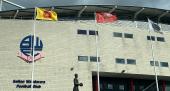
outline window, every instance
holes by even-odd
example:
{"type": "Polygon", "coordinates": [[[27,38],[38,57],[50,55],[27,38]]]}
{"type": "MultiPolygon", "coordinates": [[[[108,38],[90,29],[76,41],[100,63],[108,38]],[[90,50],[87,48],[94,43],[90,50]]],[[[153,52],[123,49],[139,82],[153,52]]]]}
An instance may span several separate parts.
{"type": "Polygon", "coordinates": [[[121,64],[125,64],[125,59],[120,58],[116,58],[116,63],[121,64]]]}
{"type": "Polygon", "coordinates": [[[115,37],[122,37],[122,33],[114,32],[113,35],[115,37]]]}
{"type": "Polygon", "coordinates": [[[113,85],[109,83],[108,84],[107,88],[109,89],[113,89],[113,85]]]}
{"type": "Polygon", "coordinates": [[[157,37],[157,41],[164,42],[165,42],[165,41],[164,37],[157,37]]]}
{"type": "Polygon", "coordinates": [[[124,85],[119,85],[119,91],[124,91],[124,85]]]}
{"type": "Polygon", "coordinates": [[[136,65],[136,60],[134,59],[127,59],[127,64],[131,64],[136,65]]]}
{"type": "Polygon", "coordinates": [[[142,90],[144,89],[144,86],[139,86],[139,90],[143,91],[142,90]]]}
{"type": "Polygon", "coordinates": [[[78,56],[78,61],[88,61],[88,56],[78,56]]]}
{"type": "MultiPolygon", "coordinates": [[[[159,62],[157,61],[155,61],[155,66],[159,66],[159,62]]],[[[153,66],[154,66],[154,61],[150,61],[150,65],[153,66]]]]}
{"type": "Polygon", "coordinates": [[[104,84],[100,83],[100,89],[103,89],[103,85],[104,84]]]}
{"type": "Polygon", "coordinates": [[[98,35],[98,31],[89,30],[89,35],[98,35]]]}
{"type": "Polygon", "coordinates": [[[169,67],[168,62],[160,62],[160,66],[163,67],[169,67]]]}
{"type": "Polygon", "coordinates": [[[78,30],[77,33],[80,34],[87,35],[87,31],[85,30],[78,30]]]}
{"type": "Polygon", "coordinates": [[[126,38],[133,38],[133,34],[131,34],[125,33],[124,36],[126,38]]]}
{"type": "MultiPolygon", "coordinates": [[[[93,56],[90,56],[90,62],[97,62],[97,57],[93,56]]],[[[100,58],[98,56],[98,60],[100,63],[100,58]]]]}
{"type": "Polygon", "coordinates": [[[155,36],[147,36],[147,40],[150,40],[155,41],[155,36]]]}

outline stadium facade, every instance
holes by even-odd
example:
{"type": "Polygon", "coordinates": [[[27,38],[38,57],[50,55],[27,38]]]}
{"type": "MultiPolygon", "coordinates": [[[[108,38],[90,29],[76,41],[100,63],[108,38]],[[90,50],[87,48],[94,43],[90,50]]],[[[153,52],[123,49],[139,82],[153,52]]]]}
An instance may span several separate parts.
{"type": "Polygon", "coordinates": [[[85,85],[79,88],[82,91],[98,91],[97,78],[97,55],[96,51],[98,48],[100,71],[100,91],[156,91],[155,71],[157,73],[159,89],[159,91],[170,91],[170,69],[169,65],[170,55],[170,35],[169,31],[170,27],[168,24],[170,23],[169,18],[170,17],[169,10],[169,5],[166,0],[157,0],[157,2],[147,1],[135,1],[129,0],[129,2],[115,1],[108,0],[108,1],[101,0],[97,1],[83,0],[85,1],[77,0],[69,0],[71,1],[64,0],[60,2],[45,0],[40,2],[32,0],[34,1],[21,0],[19,3],[17,0],[9,1],[4,0],[1,4],[2,6],[0,14],[1,18],[0,23],[0,70],[0,90],[5,91],[72,91],[74,75],[76,72],[79,76],[79,81],[85,85]],[[52,21],[37,21],[33,20],[34,14],[34,6],[38,7],[42,7],[53,10],[58,12],[59,21],[54,22],[52,21]],[[94,19],[94,13],[95,11],[107,12],[112,12],[118,16],[118,20],[112,23],[102,24],[97,24],[94,19]],[[149,32],[147,17],[156,22],[158,22],[164,34],[151,31],[149,32]],[[35,28],[35,57],[36,61],[34,64],[29,62],[29,54],[32,54],[31,50],[33,34],[35,28]],[[31,82],[33,78],[34,89],[31,89],[31,82]],[[154,71],[153,52],[154,52],[155,69],[154,71]],[[96,36],[99,38],[96,44],[96,36]],[[20,6],[13,5],[13,3],[14,3],[20,6]],[[162,4],[162,6],[158,5],[162,4]]]}

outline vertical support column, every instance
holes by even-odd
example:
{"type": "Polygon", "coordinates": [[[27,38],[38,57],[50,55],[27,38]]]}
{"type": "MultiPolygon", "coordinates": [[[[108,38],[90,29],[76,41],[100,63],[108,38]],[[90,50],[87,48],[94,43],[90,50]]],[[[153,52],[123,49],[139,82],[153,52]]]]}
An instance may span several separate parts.
{"type": "Polygon", "coordinates": [[[132,78],[130,81],[130,91],[134,91],[134,80],[132,78]]]}

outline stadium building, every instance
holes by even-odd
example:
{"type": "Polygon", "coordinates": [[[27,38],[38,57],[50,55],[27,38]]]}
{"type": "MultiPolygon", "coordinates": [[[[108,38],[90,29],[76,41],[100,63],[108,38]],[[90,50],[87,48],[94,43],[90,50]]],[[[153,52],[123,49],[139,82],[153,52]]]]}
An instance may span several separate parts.
{"type": "Polygon", "coordinates": [[[170,61],[170,25],[170,12],[169,14],[170,6],[169,0],[59,0],[1,0],[0,7],[0,18],[1,16],[0,25],[0,91],[72,91],[74,85],[73,81],[75,72],[79,75],[79,82],[83,82],[83,86],[78,88],[81,91],[99,91],[98,86],[97,74],[99,69],[100,91],[159,91],[166,91],[170,91],[170,69],[169,65],[170,61]],[[58,15],[58,21],[52,21],[34,20],[34,11],[35,7],[39,7],[55,11],[58,15]],[[95,12],[109,12],[116,16],[118,20],[111,23],[95,23],[95,12]],[[147,18],[159,24],[162,33],[152,31],[149,27],[148,20],[147,18]],[[31,63],[31,54],[35,54],[34,59],[36,61],[31,63]],[[33,46],[33,38],[35,43],[33,46]],[[34,52],[31,52],[33,48],[34,52]],[[31,88],[32,84],[34,88],[31,88]]]}

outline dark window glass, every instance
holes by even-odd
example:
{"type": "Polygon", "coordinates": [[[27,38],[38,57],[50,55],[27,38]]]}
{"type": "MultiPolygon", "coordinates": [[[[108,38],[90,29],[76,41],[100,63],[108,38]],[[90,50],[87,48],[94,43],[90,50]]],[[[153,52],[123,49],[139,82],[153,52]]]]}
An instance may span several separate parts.
{"type": "Polygon", "coordinates": [[[89,35],[98,35],[98,31],[89,30],[89,35]]]}
{"type": "Polygon", "coordinates": [[[147,40],[150,40],[155,41],[155,36],[147,36],[147,40]]]}
{"type": "MultiPolygon", "coordinates": [[[[159,66],[159,62],[157,61],[155,61],[155,66],[159,66]]],[[[150,65],[153,66],[154,66],[154,61],[150,61],[150,65]]]]}
{"type": "Polygon", "coordinates": [[[87,31],[85,30],[78,30],[78,32],[76,33],[86,35],[87,33],[87,31]]]}
{"type": "Polygon", "coordinates": [[[165,42],[165,41],[164,37],[157,37],[157,41],[165,42]]]}
{"type": "Polygon", "coordinates": [[[88,56],[78,56],[78,61],[88,61],[88,56]]]}
{"type": "Polygon", "coordinates": [[[124,36],[126,38],[133,38],[133,34],[131,34],[125,33],[124,36]]]}
{"type": "Polygon", "coordinates": [[[151,40],[150,36],[147,36],[147,40],[151,40]]]}
{"type": "MultiPolygon", "coordinates": [[[[93,56],[90,56],[90,62],[97,62],[97,57],[93,56]]],[[[98,57],[98,61],[100,62],[100,57],[98,57]]]]}
{"type": "Polygon", "coordinates": [[[113,35],[115,37],[122,37],[122,33],[114,32],[113,35]]]}
{"type": "Polygon", "coordinates": [[[163,67],[169,67],[168,62],[160,62],[160,66],[163,67]]]}
{"type": "Polygon", "coordinates": [[[107,89],[113,89],[113,85],[110,83],[108,83],[107,89]]]}
{"type": "Polygon", "coordinates": [[[125,89],[124,85],[119,85],[119,91],[125,91],[125,89]]]}
{"type": "Polygon", "coordinates": [[[127,59],[127,64],[132,64],[136,65],[136,60],[134,59],[127,59]]]}
{"type": "Polygon", "coordinates": [[[125,59],[120,58],[116,58],[116,63],[121,64],[125,64],[125,59]]]}
{"type": "Polygon", "coordinates": [[[100,89],[103,89],[103,84],[100,83],[100,89]]]}
{"type": "Polygon", "coordinates": [[[139,90],[142,91],[144,88],[144,86],[139,86],[139,90]]]}

